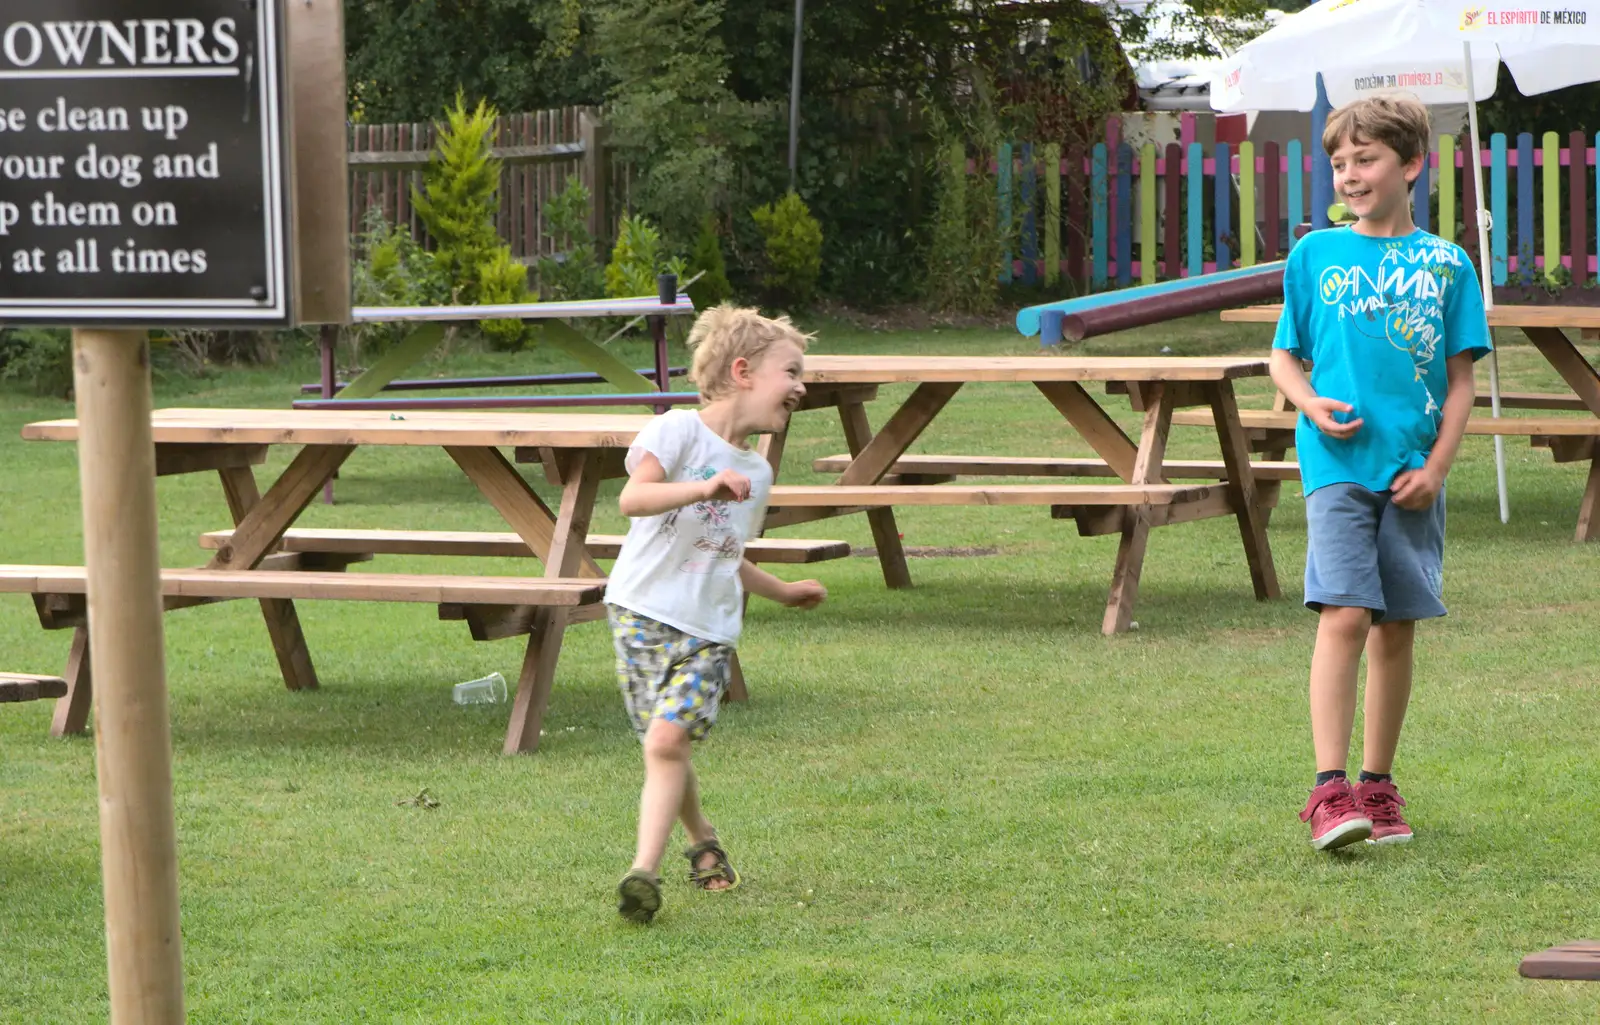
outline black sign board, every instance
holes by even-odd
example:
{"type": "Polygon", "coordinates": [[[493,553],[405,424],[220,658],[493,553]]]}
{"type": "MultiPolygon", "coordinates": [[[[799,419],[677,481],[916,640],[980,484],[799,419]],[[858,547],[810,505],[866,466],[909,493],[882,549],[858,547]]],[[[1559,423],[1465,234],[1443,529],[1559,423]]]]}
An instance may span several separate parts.
{"type": "Polygon", "coordinates": [[[283,117],[282,0],[4,0],[0,12],[0,323],[280,325],[291,323],[288,218],[288,159],[283,117]]]}

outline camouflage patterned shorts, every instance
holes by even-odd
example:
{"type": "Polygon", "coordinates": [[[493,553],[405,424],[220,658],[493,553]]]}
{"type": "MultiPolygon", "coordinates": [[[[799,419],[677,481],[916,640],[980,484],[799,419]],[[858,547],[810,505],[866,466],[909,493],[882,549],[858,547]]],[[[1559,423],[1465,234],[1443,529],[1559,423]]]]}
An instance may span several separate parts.
{"type": "Polygon", "coordinates": [[[662,719],[684,728],[692,741],[703,739],[717,720],[720,702],[728,683],[732,647],[688,635],[680,630],[615,605],[607,605],[617,662],[618,679],[632,727],[641,740],[652,719],[662,719]]]}

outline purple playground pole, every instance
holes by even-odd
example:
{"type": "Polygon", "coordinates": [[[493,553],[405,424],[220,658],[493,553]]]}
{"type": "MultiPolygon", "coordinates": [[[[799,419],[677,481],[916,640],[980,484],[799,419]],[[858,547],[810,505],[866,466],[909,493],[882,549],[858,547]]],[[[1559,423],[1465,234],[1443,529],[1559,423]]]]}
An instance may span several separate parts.
{"type": "Polygon", "coordinates": [[[1207,287],[1141,297],[1071,313],[1047,310],[1041,320],[1041,327],[1047,326],[1049,316],[1060,317],[1059,335],[1070,341],[1078,341],[1104,334],[1244,304],[1278,298],[1282,295],[1282,268],[1274,274],[1217,282],[1207,287]]]}

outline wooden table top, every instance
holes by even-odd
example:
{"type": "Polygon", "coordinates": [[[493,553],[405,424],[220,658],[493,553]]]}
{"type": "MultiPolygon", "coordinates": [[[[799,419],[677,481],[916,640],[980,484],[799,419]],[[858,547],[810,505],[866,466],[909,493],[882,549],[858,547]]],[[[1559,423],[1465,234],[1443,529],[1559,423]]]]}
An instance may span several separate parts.
{"type": "Polygon", "coordinates": [[[924,356],[817,356],[806,356],[804,379],[807,384],[867,384],[961,382],[1214,381],[1268,375],[1268,360],[1258,357],[1066,357],[1062,356],[986,357],[924,356]]]}
{"type": "MultiPolygon", "coordinates": [[[[272,444],[596,448],[626,448],[653,417],[647,414],[538,413],[442,411],[355,411],[215,408],[193,409],[156,409],[152,416],[152,433],[157,444],[272,444]]],[[[26,440],[76,441],[78,421],[69,419],[28,424],[21,431],[26,440]]]]}
{"type": "MultiPolygon", "coordinates": [[[[1584,329],[1600,329],[1600,307],[1497,305],[1486,313],[1490,327],[1542,327],[1584,329]]],[[[1274,304],[1223,310],[1220,318],[1225,322],[1248,323],[1276,323],[1282,312],[1282,304],[1274,304]]]]}

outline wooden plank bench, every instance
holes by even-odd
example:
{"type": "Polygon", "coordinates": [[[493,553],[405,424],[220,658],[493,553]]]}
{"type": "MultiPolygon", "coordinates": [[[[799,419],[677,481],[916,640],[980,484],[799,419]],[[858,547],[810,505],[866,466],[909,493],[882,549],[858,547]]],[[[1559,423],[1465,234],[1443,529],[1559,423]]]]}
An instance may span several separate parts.
{"type": "MultiPolygon", "coordinates": [[[[162,595],[166,597],[223,600],[249,598],[313,599],[480,605],[535,605],[555,607],[576,607],[601,601],[605,582],[595,579],[527,577],[447,576],[428,574],[356,573],[283,570],[219,570],[199,568],[161,570],[162,595]]],[[[85,567],[9,565],[0,567],[0,592],[43,594],[83,594],[87,591],[85,567]]]]}
{"type": "MultiPolygon", "coordinates": [[[[593,578],[466,576],[267,569],[228,570],[199,568],[161,570],[161,589],[166,609],[236,599],[316,599],[437,604],[441,620],[467,619],[477,639],[529,634],[529,659],[537,660],[543,642],[530,611],[545,609],[581,611],[600,607],[605,581],[593,578]],[[484,624],[497,624],[492,635],[484,624]]],[[[87,576],[85,567],[46,565],[0,565],[0,593],[32,594],[41,624],[47,629],[73,628],[74,638],[68,661],[66,690],[57,703],[51,731],[56,737],[85,730],[91,703],[91,677],[86,608],[87,576]]],[[[508,748],[519,725],[515,706],[508,732],[508,748]]]]}
{"type": "MultiPolygon", "coordinates": [[[[1133,484],[1108,485],[860,485],[776,486],[771,491],[768,508],[781,511],[775,517],[779,522],[792,523],[868,509],[896,506],[961,506],[1048,505],[1053,519],[1073,519],[1082,536],[1099,536],[1123,531],[1135,509],[1149,527],[1162,526],[1233,514],[1232,500],[1226,485],[1133,484]]],[[[1257,507],[1266,512],[1277,505],[1277,484],[1270,484],[1257,491],[1257,507]]]]}
{"type": "Polygon", "coordinates": [[[41,675],[0,672],[0,703],[11,703],[63,697],[67,694],[68,689],[66,681],[60,677],[41,675]]]}
{"type": "Polygon", "coordinates": [[[1527,978],[1538,979],[1580,981],[1600,981],[1600,941],[1575,941],[1526,956],[1519,965],[1519,974],[1527,978]]]}
{"type": "MultiPolygon", "coordinates": [[[[1532,392],[1501,392],[1501,407],[1507,409],[1529,409],[1585,412],[1589,410],[1582,399],[1572,392],[1558,393],[1532,392]]],[[[1107,395],[1128,395],[1132,409],[1142,411],[1144,407],[1143,397],[1139,390],[1130,388],[1124,382],[1108,382],[1106,389],[1107,395]]],[[[1493,399],[1488,393],[1480,393],[1475,396],[1475,407],[1492,409],[1493,399]]]]}
{"type": "MultiPolygon", "coordinates": [[[[1466,434],[1476,436],[1585,437],[1600,436],[1600,417],[1508,417],[1498,418],[1474,416],[1468,419],[1466,434]]],[[[1250,432],[1288,431],[1292,437],[1299,415],[1295,410],[1253,410],[1239,410],[1240,422],[1250,432]]],[[[1212,413],[1207,410],[1186,410],[1173,414],[1173,423],[1194,426],[1213,426],[1212,413]]]]}
{"type": "MultiPolygon", "coordinates": [[[[1528,436],[1531,446],[1551,449],[1555,462],[1590,462],[1590,468],[1577,519],[1574,538],[1581,542],[1596,540],[1600,532],[1600,476],[1600,418],[1589,416],[1566,417],[1550,416],[1489,417],[1475,415],[1469,418],[1465,433],[1470,436],[1528,436]]],[[[1294,436],[1299,414],[1294,410],[1257,410],[1239,410],[1240,419],[1252,449],[1277,456],[1294,447],[1294,436]]],[[[1174,413],[1173,423],[1198,426],[1213,426],[1211,411],[1193,410],[1174,413]]]]}
{"type": "Polygon", "coordinates": [[[960,505],[964,506],[1023,505],[1076,506],[1098,505],[1117,506],[1199,503],[1221,489],[1205,485],[1137,484],[1093,485],[870,485],[774,486],[768,499],[770,508],[811,507],[847,507],[864,508],[915,505],[960,505]]]}
{"type": "MultiPolygon", "coordinates": [[[[527,542],[514,532],[292,528],[283,534],[281,544],[285,552],[343,555],[425,555],[503,557],[533,557],[527,542]]],[[[747,542],[744,556],[757,563],[806,564],[848,557],[851,551],[848,541],[780,538],[759,538],[747,542]]],[[[621,550],[623,535],[589,534],[586,539],[587,550],[594,558],[615,558],[621,550]]],[[[200,535],[200,547],[216,551],[232,539],[233,530],[219,530],[200,535]]]]}
{"type": "MultiPolygon", "coordinates": [[[[891,466],[881,484],[930,484],[967,476],[1114,477],[1118,474],[1105,460],[1096,458],[917,455],[901,455],[891,466]]],[[[1161,471],[1167,479],[1199,479],[1220,480],[1226,478],[1225,464],[1220,460],[1166,460],[1161,471]]],[[[1251,463],[1256,480],[1299,480],[1298,463],[1283,461],[1260,461],[1251,463]]],[[[853,459],[848,453],[815,459],[812,465],[816,472],[842,473],[853,459]]]]}

